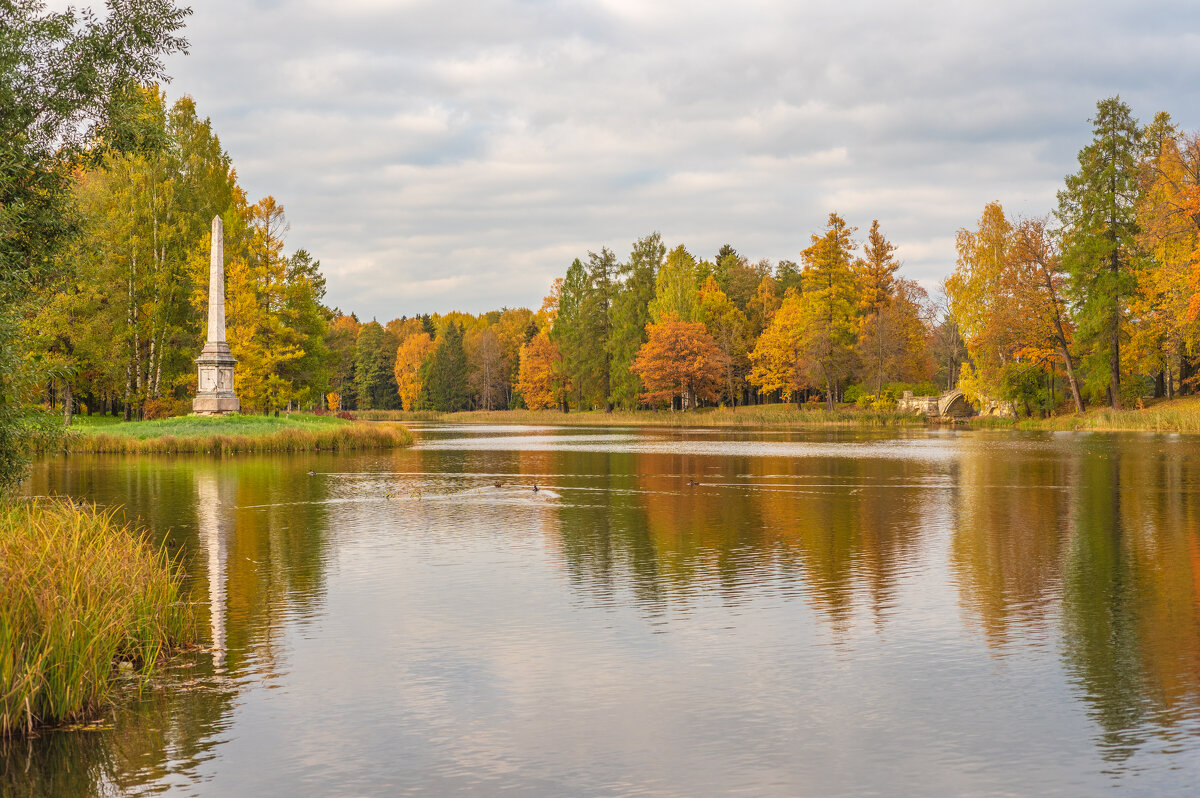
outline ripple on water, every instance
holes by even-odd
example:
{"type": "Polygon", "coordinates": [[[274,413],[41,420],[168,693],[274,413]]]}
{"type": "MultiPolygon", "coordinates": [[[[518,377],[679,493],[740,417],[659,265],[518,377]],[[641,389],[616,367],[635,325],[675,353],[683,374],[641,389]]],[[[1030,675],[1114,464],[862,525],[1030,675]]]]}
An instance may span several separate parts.
{"type": "MultiPolygon", "coordinates": [[[[40,749],[30,769],[8,767],[3,784],[25,795],[36,774],[75,773],[77,792],[159,790],[198,795],[451,793],[547,795],[888,794],[1180,793],[1192,788],[1200,759],[1200,635],[1194,627],[1196,526],[1200,463],[1183,442],[1086,436],[931,433],[821,433],[545,428],[448,429],[430,425],[415,448],[389,454],[247,458],[219,464],[182,457],[151,470],[133,461],[86,474],[89,494],[180,531],[200,623],[224,643],[127,708],[113,731],[40,749]]],[[[47,465],[38,478],[44,492],[63,489],[79,476],[47,465]]]]}

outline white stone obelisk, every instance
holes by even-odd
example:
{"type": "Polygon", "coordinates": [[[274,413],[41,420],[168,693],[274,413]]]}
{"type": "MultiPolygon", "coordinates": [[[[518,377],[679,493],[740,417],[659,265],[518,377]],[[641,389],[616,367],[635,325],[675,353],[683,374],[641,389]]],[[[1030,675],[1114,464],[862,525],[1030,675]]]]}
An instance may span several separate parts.
{"type": "Polygon", "coordinates": [[[207,341],[196,362],[198,367],[198,391],[193,403],[193,412],[203,415],[223,415],[239,411],[240,403],[234,391],[234,369],[236,362],[225,339],[223,227],[220,217],[215,216],[212,223],[211,241],[207,341]]]}

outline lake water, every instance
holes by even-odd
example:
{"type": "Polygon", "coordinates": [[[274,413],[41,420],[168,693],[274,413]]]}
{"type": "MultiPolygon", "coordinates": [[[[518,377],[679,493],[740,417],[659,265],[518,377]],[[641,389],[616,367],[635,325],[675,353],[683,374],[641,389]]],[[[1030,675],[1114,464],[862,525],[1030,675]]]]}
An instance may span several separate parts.
{"type": "Polygon", "coordinates": [[[428,426],[413,449],[381,454],[206,458],[73,457],[39,464],[32,490],[122,505],[180,552],[210,650],[177,658],[160,681],[122,700],[97,729],[0,743],[0,794],[60,796],[159,793],[206,796],[518,795],[523,796],[1196,795],[1200,781],[1200,439],[1178,436],[925,431],[765,432],[701,430],[428,426]]]}

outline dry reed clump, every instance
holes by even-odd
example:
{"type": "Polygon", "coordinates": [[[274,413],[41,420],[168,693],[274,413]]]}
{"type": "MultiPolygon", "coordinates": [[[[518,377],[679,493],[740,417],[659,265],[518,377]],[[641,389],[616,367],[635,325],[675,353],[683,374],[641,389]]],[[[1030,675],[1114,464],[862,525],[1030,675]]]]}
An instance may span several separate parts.
{"type": "Polygon", "coordinates": [[[1065,415],[1044,419],[1026,419],[1017,423],[1020,428],[1029,429],[1112,431],[1134,431],[1176,433],[1200,433],[1200,402],[1190,397],[1166,402],[1143,409],[1131,409],[1115,410],[1108,408],[1090,410],[1081,415],[1065,415]]]}
{"type": "Polygon", "coordinates": [[[188,453],[210,453],[215,454],[358,450],[396,448],[411,445],[413,437],[406,428],[397,424],[358,423],[333,426],[322,429],[289,428],[262,434],[216,434],[183,436],[165,435],[141,439],[128,435],[105,433],[72,433],[64,443],[65,451],[77,453],[175,454],[188,453]]]}
{"type": "Polygon", "coordinates": [[[0,736],[79,718],[103,704],[111,693],[118,662],[126,662],[146,675],[164,652],[193,638],[195,627],[190,607],[183,600],[179,577],[166,553],[150,544],[145,535],[116,520],[113,512],[43,498],[26,502],[0,502],[0,736]]]}

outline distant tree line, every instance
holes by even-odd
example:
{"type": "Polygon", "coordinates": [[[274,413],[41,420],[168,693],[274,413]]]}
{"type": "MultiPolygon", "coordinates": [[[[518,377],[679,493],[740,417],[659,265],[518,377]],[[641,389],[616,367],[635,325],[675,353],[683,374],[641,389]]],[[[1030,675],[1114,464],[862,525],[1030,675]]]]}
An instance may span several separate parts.
{"type": "Polygon", "coordinates": [[[270,413],[290,409],[391,410],[687,408],[783,401],[890,408],[903,389],[929,394],[957,386],[974,398],[1009,399],[1030,414],[1193,392],[1200,378],[1197,317],[1200,313],[1200,134],[1181,132],[1164,112],[1142,127],[1119,97],[1101,101],[1076,172],[1068,176],[1053,215],[1011,220],[998,202],[986,206],[976,228],[958,231],[958,265],[935,300],[919,283],[901,276],[897,250],[876,219],[862,232],[834,212],[794,260],[751,260],[728,243],[706,259],[653,233],[636,240],[624,258],[605,247],[572,261],[537,309],[505,308],[476,315],[458,312],[367,322],[327,305],[319,261],[303,249],[287,252],[285,209],[270,195],[251,203],[209,121],[186,96],[169,107],[154,81],[162,77],[159,55],[181,48],[182,16],[168,1],[140,5],[121,4],[105,24],[49,14],[36,2],[5,6],[0,45],[11,56],[0,71],[8,103],[0,125],[0,259],[0,483],[19,473],[24,439],[38,424],[37,403],[63,414],[109,412],[130,419],[188,412],[197,381],[194,360],[205,337],[210,222],[219,215],[225,229],[227,328],[244,413],[270,413]],[[123,26],[147,32],[143,44],[113,33],[123,26]]]}
{"type": "Polygon", "coordinates": [[[706,259],[651,233],[635,242],[623,260],[606,247],[573,261],[537,310],[507,308],[476,315],[458,312],[367,322],[325,306],[320,264],[302,249],[286,255],[284,209],[270,196],[249,204],[227,154],[187,97],[168,108],[156,87],[135,88],[118,96],[120,147],[101,137],[70,183],[80,226],[26,307],[30,347],[49,367],[45,399],[54,406],[121,413],[127,418],[186,411],[195,387],[194,357],[204,337],[209,219],[216,213],[226,221],[228,337],[238,364],[238,389],[246,412],[275,412],[292,407],[348,410],[587,409],[737,405],[782,401],[891,408],[903,389],[928,394],[959,386],[973,398],[1008,399],[1029,414],[1102,402],[1120,407],[1148,394],[1171,395],[1194,390],[1200,203],[1200,139],[1178,131],[1165,113],[1141,128],[1118,98],[1099,102],[1093,141],[1079,153],[1079,171],[1068,177],[1053,217],[1009,220],[999,202],[987,205],[976,229],[958,231],[958,265],[936,302],[919,283],[901,276],[895,247],[876,220],[862,233],[835,212],[794,261],[753,261],[728,244],[706,259]]]}
{"type": "Polygon", "coordinates": [[[896,276],[900,265],[877,220],[873,223],[861,248],[854,238],[856,230],[836,214],[830,214],[825,231],[813,235],[798,264],[789,260],[753,262],[726,244],[710,259],[698,259],[681,244],[668,251],[657,232],[636,241],[624,263],[606,248],[574,261],[535,315],[536,335],[522,350],[517,390],[528,407],[590,408],[689,407],[719,403],[732,406],[769,401],[823,401],[831,408],[836,401],[862,398],[864,404],[883,402],[905,387],[928,393],[954,383],[963,346],[952,321],[941,315],[921,285],[896,276]]]}

